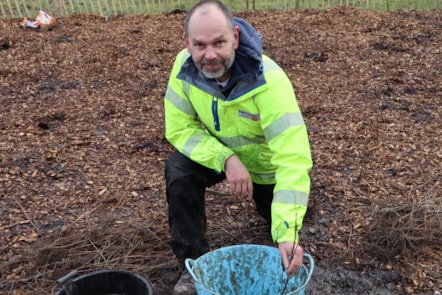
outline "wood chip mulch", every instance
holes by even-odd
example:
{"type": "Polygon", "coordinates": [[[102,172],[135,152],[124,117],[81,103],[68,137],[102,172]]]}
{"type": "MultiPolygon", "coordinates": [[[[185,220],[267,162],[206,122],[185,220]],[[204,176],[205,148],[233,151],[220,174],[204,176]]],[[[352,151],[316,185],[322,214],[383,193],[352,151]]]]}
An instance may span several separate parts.
{"type": "MultiPolygon", "coordinates": [[[[164,161],[173,150],[163,137],[163,99],[174,55],[183,48],[182,33],[183,14],[159,15],[124,15],[105,19],[90,15],[77,14],[58,18],[56,27],[37,30],[19,27],[20,19],[0,19],[0,243],[0,289],[9,294],[51,294],[57,291],[56,280],[74,269],[84,273],[103,268],[131,270],[149,278],[155,286],[164,282],[163,270],[176,269],[177,264],[170,249],[163,173],[164,161]]],[[[396,287],[410,294],[429,294],[442,286],[442,184],[442,117],[442,24],[440,11],[383,13],[345,8],[320,11],[309,10],[272,12],[250,11],[236,14],[252,23],[263,35],[264,53],[276,60],[286,71],[292,81],[309,130],[314,161],[311,201],[301,237],[306,252],[311,253],[319,263],[335,263],[363,271],[368,268],[394,270],[406,278],[396,287]]],[[[208,235],[214,248],[237,243],[272,243],[265,224],[256,214],[251,204],[239,202],[228,195],[224,182],[208,191],[208,235]]]]}

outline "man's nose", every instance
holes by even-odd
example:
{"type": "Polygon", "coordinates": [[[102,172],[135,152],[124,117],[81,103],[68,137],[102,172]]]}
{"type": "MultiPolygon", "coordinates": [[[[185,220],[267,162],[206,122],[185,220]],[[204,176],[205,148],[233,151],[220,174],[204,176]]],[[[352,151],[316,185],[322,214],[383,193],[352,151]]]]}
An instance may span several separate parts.
{"type": "Polygon", "coordinates": [[[210,60],[212,60],[216,58],[217,56],[216,52],[214,48],[210,46],[209,45],[206,49],[205,54],[205,59],[210,60]]]}

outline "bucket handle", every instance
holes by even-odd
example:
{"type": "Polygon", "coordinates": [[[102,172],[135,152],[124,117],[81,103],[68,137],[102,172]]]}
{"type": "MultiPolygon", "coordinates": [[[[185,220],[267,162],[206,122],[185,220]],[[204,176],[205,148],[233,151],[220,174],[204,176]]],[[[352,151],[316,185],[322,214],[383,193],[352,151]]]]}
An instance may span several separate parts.
{"type": "Polygon", "coordinates": [[[313,272],[314,268],[314,260],[312,256],[310,254],[304,253],[304,257],[308,259],[309,267],[307,271],[307,278],[302,286],[299,287],[298,290],[301,289],[305,288],[308,283],[309,282],[313,272]]]}
{"type": "Polygon", "coordinates": [[[194,280],[195,281],[197,282],[198,280],[196,276],[193,272],[193,264],[195,261],[195,260],[190,258],[186,258],[185,261],[185,265],[189,273],[192,277],[194,280]]]}
{"type": "Polygon", "coordinates": [[[73,270],[64,276],[56,280],[57,284],[62,285],[66,284],[71,279],[79,274],[78,270],[73,270]]]}

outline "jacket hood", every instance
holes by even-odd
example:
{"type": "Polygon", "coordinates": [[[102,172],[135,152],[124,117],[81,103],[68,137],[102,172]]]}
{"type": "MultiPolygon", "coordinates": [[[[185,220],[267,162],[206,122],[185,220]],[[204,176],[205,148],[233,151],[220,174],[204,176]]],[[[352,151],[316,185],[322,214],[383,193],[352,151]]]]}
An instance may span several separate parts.
{"type": "MultiPolygon", "coordinates": [[[[235,51],[235,61],[231,68],[232,75],[226,88],[229,88],[241,81],[242,86],[232,93],[230,99],[234,99],[247,91],[264,83],[262,60],[262,35],[257,32],[254,27],[242,18],[234,18],[235,24],[239,29],[239,43],[238,47],[235,51]]],[[[204,77],[195,66],[191,56],[189,56],[182,66],[177,78],[184,80],[204,90],[217,96],[222,96],[219,91],[219,88],[215,82],[204,77]]]]}
{"type": "MultiPolygon", "coordinates": [[[[236,56],[235,58],[237,66],[241,66],[241,71],[247,81],[248,76],[253,76],[257,74],[261,69],[262,57],[262,35],[257,32],[254,27],[247,22],[241,18],[235,18],[235,23],[239,29],[239,45],[236,51],[236,56]]],[[[234,73],[238,75],[238,72],[234,73]]]]}

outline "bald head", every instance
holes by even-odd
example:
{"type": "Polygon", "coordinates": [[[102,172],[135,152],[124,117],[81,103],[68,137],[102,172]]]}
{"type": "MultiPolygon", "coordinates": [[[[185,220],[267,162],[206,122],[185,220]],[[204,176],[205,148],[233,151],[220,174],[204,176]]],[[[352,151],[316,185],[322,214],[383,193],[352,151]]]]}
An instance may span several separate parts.
{"type": "MultiPolygon", "coordinates": [[[[235,27],[234,19],[230,10],[221,2],[217,0],[202,0],[193,6],[188,12],[185,19],[184,28],[184,32],[187,37],[189,34],[189,25],[192,20],[196,15],[203,16],[208,16],[215,11],[221,12],[221,14],[225,19],[229,28],[233,34],[235,27]]],[[[199,23],[196,25],[205,25],[200,23],[199,23]]]]}

